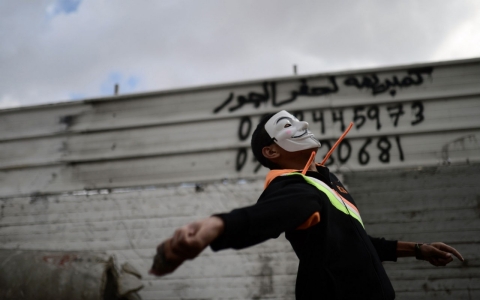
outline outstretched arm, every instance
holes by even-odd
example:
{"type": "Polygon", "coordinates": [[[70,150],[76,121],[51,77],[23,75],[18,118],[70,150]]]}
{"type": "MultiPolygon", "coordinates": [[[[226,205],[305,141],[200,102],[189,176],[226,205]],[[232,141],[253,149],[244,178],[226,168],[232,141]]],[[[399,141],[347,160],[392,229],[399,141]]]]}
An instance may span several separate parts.
{"type": "Polygon", "coordinates": [[[406,242],[398,241],[397,246],[397,257],[405,257],[412,256],[417,257],[417,259],[429,261],[432,265],[437,266],[444,266],[454,260],[452,254],[458,258],[459,260],[464,261],[463,257],[461,255],[457,250],[450,246],[440,242],[437,242],[429,244],[419,244],[412,242],[406,242]]]}
{"type": "Polygon", "coordinates": [[[157,252],[153,264],[149,273],[158,276],[162,276],[172,272],[183,263],[186,259],[192,259],[199,255],[207,246],[223,232],[224,226],[222,219],[214,216],[198,221],[194,222],[177,229],[172,237],[162,242],[157,248],[157,252]]]}
{"type": "Polygon", "coordinates": [[[172,272],[186,260],[195,258],[206,247],[210,245],[214,251],[230,248],[240,249],[252,246],[272,238],[276,238],[283,232],[297,228],[315,212],[319,212],[322,208],[317,198],[322,196],[314,186],[306,185],[300,176],[297,180],[288,177],[288,186],[280,179],[270,185],[278,184],[278,187],[264,193],[255,205],[236,209],[229,213],[216,215],[197,222],[191,223],[176,230],[174,235],[160,244],[157,248],[157,252],[150,273],[159,276],[165,275],[172,272]],[[294,196],[297,201],[291,201],[294,196]]]}

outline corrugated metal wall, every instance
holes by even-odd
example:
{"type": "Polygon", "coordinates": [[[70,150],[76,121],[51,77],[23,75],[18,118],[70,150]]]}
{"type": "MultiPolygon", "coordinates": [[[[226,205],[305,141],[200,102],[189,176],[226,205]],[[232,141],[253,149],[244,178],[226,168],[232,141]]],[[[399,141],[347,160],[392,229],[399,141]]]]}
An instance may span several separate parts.
{"type": "Polygon", "coordinates": [[[330,168],[340,174],[359,204],[367,229],[371,234],[414,241],[444,241],[454,244],[466,257],[467,263],[455,262],[447,268],[430,268],[427,264],[410,259],[386,266],[400,299],[415,297],[458,299],[475,299],[480,293],[478,253],[480,191],[476,182],[479,178],[480,134],[480,59],[471,60],[277,79],[136,95],[130,95],[63,104],[0,111],[0,248],[5,249],[80,250],[101,250],[115,254],[118,260],[131,262],[144,273],[145,288],[141,292],[143,299],[218,299],[223,298],[256,299],[270,298],[289,299],[293,297],[297,260],[284,238],[241,251],[204,252],[197,260],[187,263],[171,276],[157,279],[146,274],[158,242],[169,236],[177,226],[200,217],[254,203],[261,192],[265,170],[255,162],[248,148],[251,134],[261,115],[284,108],[309,122],[313,132],[324,142],[319,161],[350,121],[356,124],[329,162],[330,168]]]}
{"type": "Polygon", "coordinates": [[[480,178],[480,164],[466,164],[434,167],[424,167],[376,171],[344,173],[344,178],[348,185],[350,192],[355,196],[364,220],[367,231],[372,235],[407,241],[430,242],[442,241],[451,245],[461,252],[465,259],[463,263],[456,260],[446,267],[435,267],[425,262],[417,261],[413,258],[404,258],[395,263],[384,263],[385,267],[396,291],[398,299],[480,299],[480,186],[478,182],[480,178]]]}

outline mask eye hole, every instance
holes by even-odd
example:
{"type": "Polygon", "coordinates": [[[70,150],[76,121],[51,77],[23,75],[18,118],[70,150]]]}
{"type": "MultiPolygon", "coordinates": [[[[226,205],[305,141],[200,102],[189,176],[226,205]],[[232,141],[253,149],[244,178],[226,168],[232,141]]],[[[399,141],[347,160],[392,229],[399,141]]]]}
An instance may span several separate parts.
{"type": "Polygon", "coordinates": [[[284,128],[290,127],[291,125],[292,124],[289,123],[285,124],[284,128]]]}

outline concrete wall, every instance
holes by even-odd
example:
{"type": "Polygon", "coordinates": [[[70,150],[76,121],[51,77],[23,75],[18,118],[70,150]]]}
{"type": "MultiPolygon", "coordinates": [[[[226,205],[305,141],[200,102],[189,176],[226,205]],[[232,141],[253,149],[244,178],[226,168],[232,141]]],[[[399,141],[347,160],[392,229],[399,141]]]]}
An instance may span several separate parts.
{"type": "Polygon", "coordinates": [[[341,175],[357,201],[368,231],[374,235],[417,241],[444,241],[455,245],[468,259],[463,265],[457,262],[446,268],[430,268],[427,264],[410,259],[386,266],[400,299],[413,297],[473,299],[479,296],[478,243],[480,193],[475,181],[479,178],[480,146],[480,59],[276,79],[82,101],[70,103],[0,111],[0,249],[84,251],[102,251],[116,256],[120,263],[128,261],[142,272],[145,287],[140,293],[144,299],[265,299],[292,299],[298,260],[283,237],[243,251],[223,251],[214,255],[208,250],[196,260],[185,264],[173,275],[158,280],[146,274],[158,243],[171,234],[176,227],[195,219],[255,202],[261,192],[265,170],[259,167],[247,149],[253,128],[264,113],[287,109],[309,122],[313,131],[324,143],[317,157],[319,161],[351,120],[355,126],[329,162],[330,168],[341,175]]]}
{"type": "MultiPolygon", "coordinates": [[[[144,286],[140,293],[143,299],[268,299],[292,299],[298,260],[284,237],[241,251],[228,250],[214,253],[208,249],[196,260],[187,262],[173,274],[160,279],[147,275],[158,242],[172,234],[175,228],[195,219],[254,203],[262,190],[263,180],[236,182],[228,181],[211,183],[199,186],[188,185],[124,192],[117,191],[71,195],[32,196],[3,200],[0,222],[2,249],[29,249],[89,251],[99,251],[114,255],[120,264],[128,261],[142,273],[144,286]]],[[[394,239],[424,242],[444,241],[457,248],[467,259],[463,264],[456,260],[446,268],[437,268],[413,258],[405,258],[396,263],[384,263],[396,291],[398,299],[477,299],[480,295],[480,189],[478,183],[480,164],[340,173],[350,192],[356,199],[367,230],[371,235],[394,239]]]]}
{"type": "Polygon", "coordinates": [[[344,173],[344,179],[358,204],[367,230],[371,235],[400,240],[423,242],[433,242],[442,241],[455,247],[465,258],[465,263],[456,260],[446,267],[435,267],[425,262],[418,261],[413,258],[402,258],[397,262],[384,264],[399,299],[476,299],[480,297],[480,187],[478,183],[480,176],[480,164],[431,167],[422,167],[407,169],[344,173]]]}

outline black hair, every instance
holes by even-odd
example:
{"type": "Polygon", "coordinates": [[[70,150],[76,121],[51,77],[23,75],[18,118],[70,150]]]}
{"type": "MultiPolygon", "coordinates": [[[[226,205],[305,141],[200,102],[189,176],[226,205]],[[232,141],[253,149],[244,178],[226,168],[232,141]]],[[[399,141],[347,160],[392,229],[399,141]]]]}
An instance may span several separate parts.
{"type": "Polygon", "coordinates": [[[269,135],[265,129],[265,125],[271,117],[275,115],[275,113],[270,113],[272,114],[267,114],[262,117],[254,132],[253,133],[251,141],[251,148],[254,155],[257,160],[264,166],[270,169],[281,169],[278,165],[272,162],[263,155],[262,150],[265,147],[270,145],[274,143],[274,139],[271,137],[269,135]]]}

